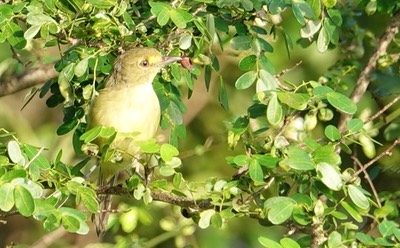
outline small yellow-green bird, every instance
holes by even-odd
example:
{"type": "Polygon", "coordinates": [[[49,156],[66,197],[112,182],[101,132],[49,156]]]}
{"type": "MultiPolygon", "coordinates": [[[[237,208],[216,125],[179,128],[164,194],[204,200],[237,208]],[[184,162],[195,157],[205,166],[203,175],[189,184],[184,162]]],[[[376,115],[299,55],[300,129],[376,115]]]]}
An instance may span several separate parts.
{"type": "MultiPolygon", "coordinates": [[[[134,157],[138,155],[139,150],[137,146],[137,141],[143,141],[153,138],[159,125],[160,117],[160,107],[158,98],[153,88],[152,83],[159,70],[164,66],[173,62],[182,61],[182,57],[173,57],[163,56],[159,51],[154,48],[135,48],[125,52],[116,59],[113,70],[106,80],[104,87],[93,100],[91,104],[88,116],[88,129],[98,126],[113,127],[117,130],[117,135],[111,144],[109,148],[119,150],[134,157]]],[[[110,176],[114,176],[125,167],[108,162],[100,164],[99,181],[99,185],[104,186],[110,180],[110,176]]],[[[105,210],[110,209],[110,195],[101,197],[101,212],[96,217],[96,230],[99,235],[103,233],[107,223],[108,215],[105,210]]],[[[100,140],[96,141],[101,151],[104,141],[100,140]]]]}

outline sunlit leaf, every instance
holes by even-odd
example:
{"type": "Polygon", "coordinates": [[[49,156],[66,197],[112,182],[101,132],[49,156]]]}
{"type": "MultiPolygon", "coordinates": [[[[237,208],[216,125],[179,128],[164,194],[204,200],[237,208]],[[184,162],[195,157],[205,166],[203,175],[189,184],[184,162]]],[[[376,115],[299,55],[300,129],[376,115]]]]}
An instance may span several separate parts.
{"type": "Polygon", "coordinates": [[[333,125],[329,125],[325,128],[324,132],[325,136],[332,141],[335,141],[341,138],[341,134],[338,129],[334,126],[333,125]]]}
{"type": "Polygon", "coordinates": [[[271,98],[267,107],[267,119],[269,123],[273,125],[277,125],[283,121],[283,109],[281,105],[278,100],[278,98],[276,94],[273,94],[271,98]]]}
{"type": "Polygon", "coordinates": [[[334,92],[327,93],[327,99],[330,104],[338,110],[347,114],[354,114],[357,110],[357,106],[351,100],[351,99],[344,95],[340,93],[336,92],[332,91],[334,92]]]}
{"type": "Polygon", "coordinates": [[[299,170],[312,170],[314,169],[314,165],[309,154],[305,151],[299,148],[295,147],[290,147],[287,153],[288,157],[280,162],[294,169],[299,170]]]}
{"type": "Polygon", "coordinates": [[[235,87],[240,90],[249,88],[255,81],[257,77],[257,73],[254,71],[248,71],[239,77],[235,83],[235,87]]]}
{"type": "Polygon", "coordinates": [[[14,197],[15,205],[20,214],[25,217],[28,217],[32,215],[35,209],[35,205],[34,200],[31,194],[24,186],[18,185],[16,185],[14,191],[14,197]]]}
{"type": "Polygon", "coordinates": [[[321,181],[329,188],[333,190],[338,191],[342,188],[343,184],[343,182],[340,174],[337,169],[333,166],[327,163],[323,162],[317,164],[316,169],[321,175],[321,181]]]}
{"type": "Polygon", "coordinates": [[[362,209],[369,209],[370,205],[368,199],[358,187],[352,184],[351,184],[349,185],[348,186],[348,192],[351,199],[355,205],[362,209]]]}

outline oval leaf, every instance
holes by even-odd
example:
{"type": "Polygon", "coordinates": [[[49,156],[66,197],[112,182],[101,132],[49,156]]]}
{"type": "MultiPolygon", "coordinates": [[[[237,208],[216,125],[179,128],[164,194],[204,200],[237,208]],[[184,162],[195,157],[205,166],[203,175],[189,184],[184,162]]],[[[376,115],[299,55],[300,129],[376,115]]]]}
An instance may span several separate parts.
{"type": "Polygon", "coordinates": [[[327,93],[327,99],[330,104],[338,110],[347,114],[354,114],[357,110],[357,106],[351,100],[351,99],[344,95],[340,93],[334,91],[332,92],[327,93]]]}
{"type": "Polygon", "coordinates": [[[14,190],[14,186],[10,183],[4,183],[0,188],[0,196],[1,194],[0,201],[0,209],[3,211],[7,212],[12,209],[12,208],[14,205],[14,196],[13,194],[14,190]]]}
{"type": "Polygon", "coordinates": [[[30,192],[24,187],[20,185],[17,185],[14,190],[14,197],[15,205],[17,209],[22,216],[28,217],[32,215],[35,209],[35,205],[34,200],[30,192]]]}
{"type": "Polygon", "coordinates": [[[209,227],[212,216],[215,214],[215,210],[211,209],[209,209],[200,213],[200,219],[198,223],[199,227],[203,229],[209,227]]]}
{"type": "Polygon", "coordinates": [[[253,159],[250,164],[249,167],[249,174],[251,179],[256,182],[262,182],[264,177],[264,176],[261,165],[260,164],[256,159],[253,159]]]}
{"type": "Polygon", "coordinates": [[[246,89],[250,87],[255,81],[257,77],[257,73],[254,71],[249,71],[240,76],[235,83],[235,87],[240,90],[242,89],[246,89]]]}
{"type": "Polygon", "coordinates": [[[278,95],[279,100],[283,103],[294,109],[299,110],[304,110],[307,106],[307,104],[310,98],[308,94],[301,93],[283,92],[279,92],[278,95]]]}
{"type": "Polygon", "coordinates": [[[366,197],[358,187],[352,184],[351,184],[349,185],[348,186],[348,192],[350,197],[354,204],[362,209],[369,209],[370,205],[370,204],[367,197],[366,197]]]}
{"type": "Polygon", "coordinates": [[[269,102],[267,109],[267,119],[270,124],[274,125],[278,125],[283,119],[283,109],[280,103],[279,104],[278,98],[276,94],[273,94],[271,99],[269,102]]]}
{"type": "Polygon", "coordinates": [[[285,164],[294,169],[299,170],[312,170],[314,169],[314,165],[309,154],[305,151],[299,148],[295,147],[290,147],[288,151],[288,157],[280,162],[284,164],[285,164]]]}
{"type": "Polygon", "coordinates": [[[327,163],[323,162],[317,165],[317,170],[321,175],[321,181],[329,188],[336,191],[340,190],[342,188],[343,184],[341,176],[337,170],[331,165],[327,163]]]}
{"type": "Polygon", "coordinates": [[[332,125],[328,125],[325,129],[324,132],[327,138],[331,140],[331,141],[335,141],[340,139],[341,138],[341,134],[337,128],[336,127],[332,125]]]}

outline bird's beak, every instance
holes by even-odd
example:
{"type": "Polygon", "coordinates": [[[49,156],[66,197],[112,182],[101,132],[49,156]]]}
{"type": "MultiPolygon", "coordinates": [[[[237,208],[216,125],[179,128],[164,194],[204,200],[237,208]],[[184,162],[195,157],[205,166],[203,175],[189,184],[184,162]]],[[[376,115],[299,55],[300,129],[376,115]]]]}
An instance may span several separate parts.
{"type": "Polygon", "coordinates": [[[162,60],[158,65],[159,67],[163,67],[164,66],[174,62],[181,61],[182,59],[182,57],[176,56],[164,56],[163,55],[162,60]]]}

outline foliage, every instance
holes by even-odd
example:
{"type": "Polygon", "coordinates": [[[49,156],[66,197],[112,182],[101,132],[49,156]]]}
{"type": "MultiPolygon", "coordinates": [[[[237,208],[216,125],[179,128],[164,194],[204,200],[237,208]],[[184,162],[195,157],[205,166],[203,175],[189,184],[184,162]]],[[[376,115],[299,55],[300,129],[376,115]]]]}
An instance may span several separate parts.
{"type": "MultiPolygon", "coordinates": [[[[114,193],[127,196],[151,205],[154,200],[166,202],[181,207],[184,216],[191,219],[202,229],[213,227],[220,228],[229,223],[229,219],[250,217],[260,220],[260,225],[285,227],[288,235],[277,240],[266,233],[257,239],[264,247],[343,247],[353,245],[400,246],[398,191],[379,192],[379,197],[374,196],[369,184],[360,176],[368,169],[360,161],[366,158],[377,158],[375,137],[383,143],[394,142],[388,153],[398,144],[398,111],[392,111],[387,115],[386,122],[374,121],[348,95],[362,68],[361,59],[368,54],[369,46],[376,38],[373,32],[359,27],[360,19],[356,15],[377,15],[392,17],[399,8],[399,3],[387,4],[372,0],[359,2],[327,0],[208,1],[204,0],[163,2],[159,1],[97,0],[47,0],[42,1],[17,1],[0,5],[0,42],[7,41],[15,52],[26,49],[33,43],[43,44],[43,48],[69,45],[55,65],[60,77],[49,81],[38,91],[40,97],[48,96],[47,105],[51,108],[62,104],[64,111],[64,121],[56,131],[59,136],[73,131],[73,147],[83,160],[75,165],[62,162],[62,150],[54,160],[42,156],[43,149],[20,142],[14,134],[2,129],[0,157],[0,191],[4,197],[0,199],[0,208],[4,216],[15,213],[41,221],[46,231],[52,231],[62,226],[66,231],[85,235],[89,232],[88,217],[99,210],[97,194],[114,193]],[[153,139],[140,145],[141,151],[148,156],[125,182],[117,189],[100,189],[83,174],[92,165],[90,156],[81,151],[97,150],[91,142],[100,137],[112,142],[116,131],[112,128],[98,127],[87,131],[85,117],[91,100],[102,86],[120,49],[136,46],[155,46],[167,54],[192,57],[193,69],[189,71],[176,63],[154,80],[154,87],[160,100],[162,110],[161,129],[170,129],[169,144],[157,144],[153,139]],[[226,157],[227,164],[238,172],[230,178],[209,177],[202,182],[188,181],[180,170],[184,165],[179,157],[178,143],[186,134],[182,115],[187,111],[181,97],[187,92],[189,98],[194,88],[194,80],[204,76],[204,83],[209,89],[213,73],[218,79],[218,100],[224,109],[229,110],[229,99],[216,50],[228,50],[241,55],[237,67],[244,73],[233,83],[238,91],[250,88],[256,91],[245,115],[234,115],[227,125],[227,146],[236,153],[226,157]],[[314,80],[283,81],[268,55],[276,53],[270,41],[275,37],[283,39],[289,57],[294,43],[285,26],[285,19],[295,18],[300,38],[297,42],[305,47],[315,44],[320,53],[336,48],[346,55],[325,74],[314,80]],[[338,128],[338,119],[341,114],[354,115],[343,131],[338,128]],[[378,235],[372,235],[365,230],[377,223],[378,235]],[[355,166],[351,166],[348,159],[355,156],[355,166]],[[363,155],[356,152],[360,148],[364,151],[363,155]]],[[[397,59],[390,55],[400,49],[396,38],[389,52],[378,59],[378,68],[372,78],[371,93],[377,97],[393,97],[398,92],[398,86],[382,86],[387,78],[399,80],[397,59]]],[[[122,204],[119,225],[114,222],[111,231],[134,232],[139,214],[146,223],[145,210],[122,204]]],[[[101,160],[117,162],[121,151],[101,150],[101,160]]],[[[129,237],[119,239],[119,243],[130,242],[129,237]]],[[[184,224],[176,236],[182,235],[184,224]]]]}

